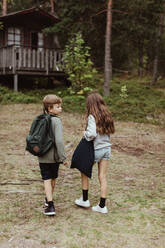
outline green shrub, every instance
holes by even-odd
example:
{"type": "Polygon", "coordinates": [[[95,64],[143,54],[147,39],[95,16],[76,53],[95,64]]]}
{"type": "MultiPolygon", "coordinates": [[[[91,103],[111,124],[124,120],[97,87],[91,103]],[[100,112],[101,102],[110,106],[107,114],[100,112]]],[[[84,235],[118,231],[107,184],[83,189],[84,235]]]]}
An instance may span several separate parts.
{"type": "Polygon", "coordinates": [[[63,98],[63,105],[64,111],[75,112],[80,112],[80,113],[84,112],[85,108],[85,97],[83,96],[66,96],[64,97],[63,98]]]}
{"type": "Polygon", "coordinates": [[[94,68],[93,63],[90,58],[90,48],[87,46],[85,46],[85,43],[82,37],[81,33],[77,33],[75,37],[74,37],[70,40],[68,46],[67,44],[65,48],[64,59],[65,62],[64,67],[65,74],[68,75],[68,79],[71,83],[71,94],[75,94],[77,93],[82,95],[87,93],[91,91],[91,89],[96,88],[97,85],[99,80],[99,75],[96,69],[94,68]]]}
{"type": "MultiPolygon", "coordinates": [[[[165,104],[164,95],[163,91],[158,90],[154,87],[141,83],[136,80],[122,80],[116,79],[112,81],[111,86],[110,96],[104,98],[112,113],[116,121],[117,120],[131,121],[138,122],[142,122],[159,123],[159,117],[161,113],[165,113],[165,104]],[[124,99],[122,93],[121,95],[121,90],[124,85],[126,87],[127,91],[124,90],[124,99]],[[125,92],[127,95],[126,97],[125,92]]],[[[62,86],[56,88],[52,90],[47,90],[43,89],[20,92],[14,92],[4,87],[0,87],[0,104],[21,103],[41,103],[43,97],[47,94],[56,94],[63,98],[63,107],[64,111],[84,113],[85,109],[85,95],[71,95],[70,89],[62,86]]],[[[98,87],[98,92],[102,95],[102,87],[98,87]]]]}
{"type": "Polygon", "coordinates": [[[0,87],[0,103],[3,104],[20,103],[37,103],[38,101],[37,97],[34,96],[36,95],[31,96],[24,94],[20,92],[15,92],[6,88],[7,87],[0,87]]]}

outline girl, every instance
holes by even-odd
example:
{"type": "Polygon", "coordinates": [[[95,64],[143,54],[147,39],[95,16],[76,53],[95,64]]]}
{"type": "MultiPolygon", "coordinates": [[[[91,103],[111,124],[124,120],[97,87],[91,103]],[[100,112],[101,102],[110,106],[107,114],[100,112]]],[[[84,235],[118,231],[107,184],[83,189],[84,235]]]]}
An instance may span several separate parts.
{"type": "MultiPolygon", "coordinates": [[[[104,213],[109,213],[105,204],[107,193],[107,180],[106,178],[108,166],[108,161],[110,158],[111,149],[110,138],[110,134],[115,132],[114,123],[111,114],[108,109],[103,99],[100,94],[96,93],[92,93],[87,97],[86,104],[86,114],[87,120],[86,131],[84,131],[84,138],[88,141],[93,140],[94,144],[95,162],[99,163],[98,164],[98,177],[100,185],[100,203],[97,205],[92,207],[92,210],[97,212],[104,213]]],[[[82,207],[90,207],[90,203],[88,199],[88,189],[89,187],[88,178],[85,174],[81,173],[82,185],[82,194],[84,194],[80,198],[75,200],[75,204],[82,207]]]]}

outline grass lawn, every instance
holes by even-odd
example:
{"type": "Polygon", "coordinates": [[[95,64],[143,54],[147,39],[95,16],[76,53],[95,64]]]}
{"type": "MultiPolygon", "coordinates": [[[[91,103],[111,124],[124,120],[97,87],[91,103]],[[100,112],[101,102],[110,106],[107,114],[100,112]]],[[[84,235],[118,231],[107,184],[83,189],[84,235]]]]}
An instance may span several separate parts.
{"type": "MultiPolygon", "coordinates": [[[[108,189],[107,206],[109,210],[108,215],[102,215],[97,213],[93,213],[90,208],[85,210],[74,205],[74,200],[81,195],[80,173],[75,169],[67,168],[61,165],[54,198],[56,209],[56,217],[48,217],[43,215],[43,202],[44,198],[43,185],[40,175],[37,158],[25,152],[25,139],[33,118],[41,112],[41,106],[36,104],[14,104],[12,105],[1,105],[0,112],[0,216],[0,248],[34,248],[38,247],[43,248],[155,248],[164,248],[165,240],[165,190],[164,186],[165,172],[165,130],[163,127],[139,123],[116,121],[116,133],[111,137],[112,145],[112,156],[109,163],[108,180],[108,189]]],[[[81,137],[84,125],[83,116],[79,114],[63,113],[61,118],[63,122],[65,143],[69,161],[75,148],[81,137]]],[[[92,205],[96,204],[99,199],[99,186],[97,176],[97,166],[95,165],[93,169],[93,175],[90,184],[89,197],[92,205]]]]}

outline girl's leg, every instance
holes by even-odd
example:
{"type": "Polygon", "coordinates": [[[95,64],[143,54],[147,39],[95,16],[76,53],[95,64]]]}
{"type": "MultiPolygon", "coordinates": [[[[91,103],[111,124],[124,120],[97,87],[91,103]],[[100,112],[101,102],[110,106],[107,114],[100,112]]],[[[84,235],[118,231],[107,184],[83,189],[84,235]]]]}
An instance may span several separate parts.
{"type": "Polygon", "coordinates": [[[83,197],[79,197],[81,198],[75,200],[75,204],[79,206],[87,208],[88,207],[90,207],[90,203],[88,199],[88,191],[89,185],[88,178],[85,174],[81,173],[82,187],[82,191],[83,197]]]}
{"type": "Polygon", "coordinates": [[[89,183],[88,178],[85,174],[81,173],[82,187],[83,190],[88,190],[89,186],[89,183]]]}
{"type": "Polygon", "coordinates": [[[88,193],[89,183],[88,178],[85,174],[81,173],[82,187],[83,201],[87,201],[88,199],[88,193]]]}
{"type": "Polygon", "coordinates": [[[106,179],[108,165],[108,161],[106,160],[101,160],[98,164],[98,176],[100,184],[100,201],[99,205],[92,207],[92,210],[98,212],[105,214],[109,212],[108,211],[105,205],[106,198],[107,192],[107,177],[106,179]]]}
{"type": "Polygon", "coordinates": [[[98,176],[100,184],[100,197],[102,198],[106,198],[107,194],[107,172],[108,164],[108,160],[101,160],[98,164],[98,176]]]}

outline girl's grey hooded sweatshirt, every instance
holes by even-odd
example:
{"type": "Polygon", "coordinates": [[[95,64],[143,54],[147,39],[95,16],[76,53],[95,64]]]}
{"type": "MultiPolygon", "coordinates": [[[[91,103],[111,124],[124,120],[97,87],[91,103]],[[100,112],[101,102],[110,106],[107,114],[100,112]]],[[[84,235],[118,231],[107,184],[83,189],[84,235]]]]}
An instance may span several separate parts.
{"type": "Polygon", "coordinates": [[[94,142],[94,148],[95,150],[100,149],[107,147],[110,147],[111,146],[110,139],[110,135],[101,135],[98,133],[97,132],[96,122],[94,117],[93,115],[89,115],[88,118],[88,123],[86,131],[84,131],[84,136],[87,141],[89,141],[93,140],[94,142]]]}

